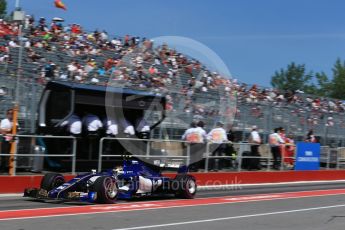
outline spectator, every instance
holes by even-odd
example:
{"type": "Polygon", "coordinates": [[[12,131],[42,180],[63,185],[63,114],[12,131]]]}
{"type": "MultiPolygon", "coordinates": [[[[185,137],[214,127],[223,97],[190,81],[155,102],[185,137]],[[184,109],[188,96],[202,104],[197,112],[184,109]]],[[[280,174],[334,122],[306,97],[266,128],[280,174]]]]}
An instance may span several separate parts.
{"type": "Polygon", "coordinates": [[[182,137],[182,140],[185,140],[191,143],[204,143],[205,137],[206,137],[206,133],[202,128],[198,127],[196,123],[194,122],[192,122],[189,129],[186,130],[182,137]]]}
{"type": "MultiPolygon", "coordinates": [[[[212,152],[212,156],[224,156],[226,151],[227,145],[226,143],[223,143],[228,141],[226,132],[224,128],[223,129],[224,123],[222,122],[217,122],[216,127],[217,128],[212,129],[207,135],[207,139],[213,143],[215,144],[211,145],[212,149],[214,149],[212,152]]],[[[224,164],[223,165],[224,159],[221,159],[221,164],[220,166],[219,161],[220,159],[216,158],[211,160],[210,169],[213,170],[218,171],[218,170],[223,168],[224,164]]]]}
{"type": "Polygon", "coordinates": [[[16,43],[17,42],[13,40],[15,39],[11,39],[9,43],[8,42],[9,47],[14,48],[16,48],[20,46],[16,43]]]}
{"type": "Polygon", "coordinates": [[[64,128],[70,135],[76,136],[81,134],[82,130],[82,123],[80,117],[74,114],[73,114],[66,120],[62,122],[60,126],[64,128]]]}
{"type": "Polygon", "coordinates": [[[207,134],[205,130],[204,129],[205,124],[204,122],[200,120],[200,121],[197,122],[197,128],[196,128],[198,131],[202,136],[202,143],[204,143],[205,142],[207,138],[207,134]]]}
{"type": "Polygon", "coordinates": [[[90,113],[86,113],[86,114],[82,119],[82,123],[86,131],[90,134],[97,134],[100,129],[101,127],[102,129],[103,125],[99,117],[96,115],[90,113]]]}
{"type": "Polygon", "coordinates": [[[208,140],[213,142],[214,143],[220,144],[227,141],[227,136],[226,132],[223,127],[224,125],[224,123],[219,121],[216,125],[216,128],[212,129],[207,135],[207,138],[208,140]]]}
{"type": "MultiPolygon", "coordinates": [[[[118,124],[116,120],[112,118],[105,117],[103,120],[103,126],[105,129],[105,133],[107,137],[111,137],[113,138],[117,136],[118,134],[118,124]]],[[[110,154],[113,152],[119,150],[117,149],[116,148],[116,142],[113,141],[115,140],[105,140],[104,143],[104,153],[109,154],[110,154]]]]}
{"type": "Polygon", "coordinates": [[[141,132],[150,132],[150,127],[147,122],[144,118],[141,118],[137,120],[136,129],[136,131],[140,133],[141,132]]]}
{"type": "Polygon", "coordinates": [[[285,147],[284,152],[284,162],[286,166],[290,169],[292,169],[294,164],[294,159],[293,159],[295,155],[295,144],[293,138],[293,136],[290,132],[285,138],[285,144],[287,144],[283,147],[285,147]]]}
{"type": "Polygon", "coordinates": [[[237,153],[234,147],[233,142],[236,142],[236,138],[235,134],[232,130],[231,128],[230,128],[227,133],[227,138],[229,142],[227,145],[227,147],[226,151],[229,156],[231,156],[231,161],[229,165],[229,167],[235,167],[235,166],[237,163],[237,153]]]}
{"type": "Polygon", "coordinates": [[[146,120],[143,118],[139,118],[138,120],[137,118],[136,125],[136,132],[138,133],[138,137],[144,139],[149,139],[150,137],[150,127],[146,120]]]}
{"type": "Polygon", "coordinates": [[[105,128],[105,132],[107,136],[112,137],[116,137],[114,136],[118,135],[118,125],[116,121],[114,120],[116,119],[108,119],[108,117],[105,117],[103,120],[103,127],[105,128]]]}
{"type": "Polygon", "coordinates": [[[6,90],[7,92],[6,87],[0,87],[0,100],[2,100],[6,94],[6,90]]]}
{"type": "MultiPolygon", "coordinates": [[[[3,140],[1,146],[1,153],[8,154],[10,153],[10,151],[12,136],[8,136],[11,134],[12,134],[13,120],[13,109],[9,109],[6,113],[6,118],[2,119],[0,123],[0,133],[5,136],[3,136],[3,140]]],[[[9,157],[5,156],[6,157],[2,157],[0,164],[0,171],[4,171],[4,172],[8,171],[9,157]]]]}
{"type": "Polygon", "coordinates": [[[261,143],[261,138],[258,132],[257,131],[257,126],[253,126],[249,138],[249,142],[251,145],[251,152],[253,156],[260,156],[259,152],[258,151],[259,146],[262,142],[261,143]]]}
{"type": "Polygon", "coordinates": [[[130,137],[135,135],[135,131],[134,127],[127,119],[123,118],[119,120],[120,130],[121,130],[120,135],[125,135],[125,137],[130,137]]]}
{"type": "Polygon", "coordinates": [[[280,144],[284,144],[285,143],[284,141],[279,134],[279,128],[275,128],[273,133],[269,135],[269,144],[271,148],[271,152],[273,156],[273,168],[278,170],[280,169],[281,161],[281,155],[280,144]]]}
{"type": "Polygon", "coordinates": [[[317,141],[317,140],[313,133],[314,133],[312,129],[311,128],[307,134],[307,138],[306,136],[305,142],[316,143],[317,141]]]}
{"type": "MultiPolygon", "coordinates": [[[[203,151],[205,146],[204,145],[204,141],[206,137],[206,132],[202,127],[198,127],[196,123],[192,122],[189,129],[186,130],[182,137],[182,140],[185,140],[190,143],[190,153],[189,151],[190,157],[190,163],[189,167],[190,171],[198,171],[199,167],[199,163],[202,158],[203,151]]],[[[203,123],[199,123],[200,126],[203,123]]]]}
{"type": "Polygon", "coordinates": [[[236,140],[234,132],[233,133],[232,129],[229,129],[227,133],[227,139],[231,142],[235,142],[236,140]]]}
{"type": "Polygon", "coordinates": [[[53,61],[48,61],[48,62],[44,67],[45,77],[49,79],[53,79],[54,77],[54,72],[56,67],[55,63],[51,62],[53,61]]]}

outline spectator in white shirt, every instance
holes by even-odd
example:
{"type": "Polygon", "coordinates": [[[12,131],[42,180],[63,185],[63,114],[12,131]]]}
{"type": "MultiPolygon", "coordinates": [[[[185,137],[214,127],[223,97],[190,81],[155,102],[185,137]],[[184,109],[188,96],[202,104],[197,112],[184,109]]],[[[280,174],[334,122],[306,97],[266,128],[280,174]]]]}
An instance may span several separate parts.
{"type": "Polygon", "coordinates": [[[269,135],[269,144],[271,148],[271,152],[273,156],[273,168],[278,170],[280,168],[281,162],[281,152],[280,145],[285,143],[283,139],[281,137],[278,132],[279,130],[279,128],[275,128],[273,133],[269,135]]]}
{"type": "MultiPolygon", "coordinates": [[[[186,130],[182,137],[182,140],[185,140],[191,143],[204,143],[204,141],[206,138],[206,132],[202,127],[198,126],[197,125],[195,122],[192,122],[189,129],[186,130]]],[[[199,125],[199,122],[198,123],[199,125]]]]}
{"type": "MultiPolygon", "coordinates": [[[[116,137],[118,134],[118,124],[115,118],[113,118],[105,117],[103,120],[103,125],[105,129],[105,133],[107,137],[116,137]]],[[[114,140],[105,140],[104,145],[104,152],[107,154],[111,154],[116,148],[116,146],[114,140]]]]}
{"type": "Polygon", "coordinates": [[[254,126],[253,125],[252,130],[249,137],[249,142],[251,145],[251,152],[254,156],[258,156],[260,155],[258,151],[259,146],[261,143],[261,138],[257,130],[257,126],[254,126]]]}
{"type": "Polygon", "coordinates": [[[88,113],[83,117],[82,122],[85,128],[89,133],[93,133],[94,134],[98,132],[101,127],[102,129],[103,125],[99,117],[96,115],[88,113]]]}
{"type": "Polygon", "coordinates": [[[129,121],[124,118],[120,119],[118,119],[118,123],[120,127],[121,132],[120,133],[120,134],[125,136],[126,137],[130,137],[135,135],[135,131],[134,127],[129,121]]]}
{"type": "Polygon", "coordinates": [[[211,130],[207,135],[207,140],[212,141],[214,143],[220,144],[226,142],[227,140],[227,135],[225,129],[223,128],[224,124],[223,122],[217,122],[216,127],[217,125],[217,127],[211,130]]]}
{"type": "Polygon", "coordinates": [[[66,128],[66,130],[69,134],[73,135],[77,135],[81,134],[82,130],[82,123],[80,117],[74,114],[73,114],[66,120],[62,122],[60,126],[66,128]]]}
{"type": "Polygon", "coordinates": [[[11,133],[13,124],[12,120],[13,118],[13,109],[8,109],[10,110],[7,110],[6,114],[6,118],[1,120],[0,126],[1,132],[1,134],[7,134],[11,133]]]}
{"type": "MultiPolygon", "coordinates": [[[[12,136],[5,136],[12,133],[13,121],[12,122],[13,116],[13,109],[9,109],[6,113],[6,118],[2,119],[0,123],[0,131],[3,136],[4,134],[3,140],[1,146],[1,153],[9,154],[10,152],[10,142],[12,138],[12,136]]],[[[0,170],[3,171],[8,171],[8,165],[9,157],[5,156],[6,157],[1,157],[0,166],[0,170]]]]}
{"type": "Polygon", "coordinates": [[[117,135],[118,133],[118,126],[117,122],[113,119],[112,119],[107,118],[103,119],[103,125],[106,130],[106,132],[105,130],[107,136],[109,136],[113,137],[117,135]]]}
{"type": "MultiPolygon", "coordinates": [[[[223,156],[225,153],[226,147],[227,147],[225,143],[223,143],[228,141],[226,132],[224,128],[223,129],[224,123],[222,122],[217,122],[216,127],[217,128],[212,129],[207,135],[207,140],[215,144],[210,144],[211,153],[212,151],[212,156],[223,156]]],[[[221,167],[219,167],[219,158],[215,158],[217,159],[212,159],[210,162],[210,170],[214,170],[217,171],[222,168],[223,168],[223,159],[221,159],[221,167]]]]}
{"type": "Polygon", "coordinates": [[[15,48],[19,47],[19,45],[13,40],[11,40],[8,44],[10,47],[15,48]]]}
{"type": "Polygon", "coordinates": [[[203,154],[205,150],[205,145],[204,143],[206,139],[206,132],[203,128],[205,124],[201,121],[197,122],[199,123],[192,122],[190,128],[186,130],[182,137],[182,139],[188,141],[190,144],[190,166],[189,166],[191,171],[197,171],[200,167],[200,162],[203,158],[203,154]]]}

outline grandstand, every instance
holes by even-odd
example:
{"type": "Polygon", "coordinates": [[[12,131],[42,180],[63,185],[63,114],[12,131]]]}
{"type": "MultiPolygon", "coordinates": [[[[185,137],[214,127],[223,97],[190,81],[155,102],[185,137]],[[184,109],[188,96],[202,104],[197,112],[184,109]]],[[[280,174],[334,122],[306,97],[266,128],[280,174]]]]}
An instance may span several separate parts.
{"type": "Polygon", "coordinates": [[[45,84],[49,80],[72,81],[85,84],[96,84],[144,90],[166,95],[168,100],[167,118],[162,125],[153,132],[156,137],[174,139],[180,139],[182,132],[194,118],[205,119],[208,128],[212,127],[218,119],[225,121],[229,130],[230,128],[238,134],[238,139],[244,141],[252,125],[257,125],[260,131],[266,138],[273,128],[282,126],[297,139],[302,139],[309,129],[313,129],[316,135],[320,137],[322,144],[332,144],[338,146],[345,146],[345,140],[342,134],[342,129],[345,125],[344,115],[345,105],[342,101],[328,98],[319,98],[299,92],[279,92],[278,90],[261,88],[255,85],[249,86],[238,81],[218,74],[209,70],[198,61],[184,55],[166,45],[155,47],[152,41],[144,38],[128,36],[111,38],[105,31],[86,32],[78,25],[66,26],[56,23],[49,24],[42,18],[37,24],[34,20],[27,20],[20,40],[17,36],[19,27],[17,23],[2,21],[0,27],[7,30],[8,34],[0,38],[0,86],[4,92],[1,96],[1,110],[2,115],[11,106],[15,98],[16,78],[20,75],[19,96],[20,112],[19,116],[21,131],[27,133],[35,133],[35,128],[37,104],[45,84]]]}

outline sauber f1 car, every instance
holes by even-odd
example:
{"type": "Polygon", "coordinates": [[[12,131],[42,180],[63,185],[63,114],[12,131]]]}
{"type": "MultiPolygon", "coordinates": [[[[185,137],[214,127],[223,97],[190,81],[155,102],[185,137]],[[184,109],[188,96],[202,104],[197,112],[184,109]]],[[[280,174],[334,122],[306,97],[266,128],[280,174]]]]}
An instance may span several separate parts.
{"type": "Polygon", "coordinates": [[[69,181],[65,182],[63,175],[55,173],[48,173],[42,179],[40,188],[26,188],[24,192],[24,197],[29,197],[44,200],[77,201],[82,201],[94,203],[104,203],[108,204],[116,202],[117,199],[129,199],[139,197],[168,194],[172,194],[180,198],[193,199],[197,189],[196,179],[191,175],[187,174],[188,169],[185,165],[179,168],[178,173],[174,179],[163,176],[159,170],[149,166],[138,160],[128,159],[124,159],[122,167],[98,173],[93,169],[92,172],[78,175],[69,181]]]}

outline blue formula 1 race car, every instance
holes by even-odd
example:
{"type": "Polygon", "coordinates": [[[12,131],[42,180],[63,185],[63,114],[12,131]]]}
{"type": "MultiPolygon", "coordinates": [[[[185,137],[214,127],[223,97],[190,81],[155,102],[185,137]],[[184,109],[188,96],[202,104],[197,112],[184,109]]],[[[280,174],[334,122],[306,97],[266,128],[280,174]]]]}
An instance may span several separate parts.
{"type": "Polygon", "coordinates": [[[139,160],[125,159],[122,166],[114,169],[98,173],[94,170],[90,173],[80,174],[66,183],[63,175],[55,173],[48,173],[42,179],[40,188],[26,188],[24,192],[24,197],[29,197],[41,200],[81,201],[108,204],[115,203],[117,199],[129,199],[138,197],[169,194],[174,194],[176,197],[190,199],[194,198],[197,188],[196,179],[192,176],[187,174],[188,169],[184,166],[179,168],[178,173],[174,179],[163,176],[159,170],[146,164],[139,160]]]}

